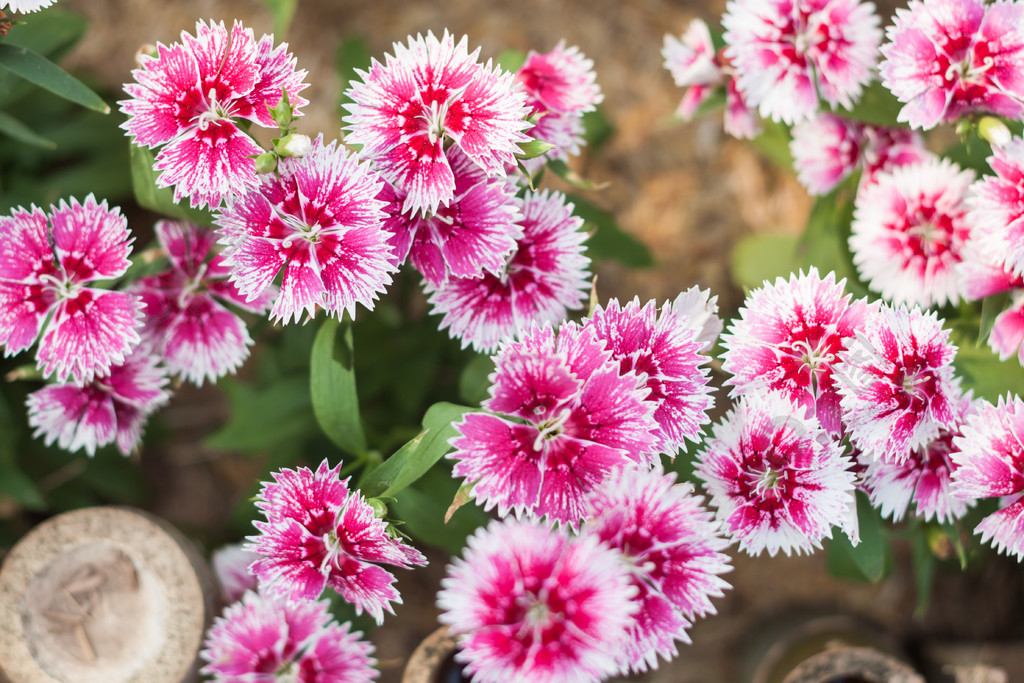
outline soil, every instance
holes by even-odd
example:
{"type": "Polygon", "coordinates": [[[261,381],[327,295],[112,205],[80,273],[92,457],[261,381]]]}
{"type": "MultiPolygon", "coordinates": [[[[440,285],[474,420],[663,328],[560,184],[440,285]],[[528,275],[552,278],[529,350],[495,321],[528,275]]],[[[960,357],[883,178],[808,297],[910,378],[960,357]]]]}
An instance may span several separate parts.
{"type": "MultiPolygon", "coordinates": [[[[724,314],[732,315],[743,296],[730,282],[729,257],[733,245],[746,234],[765,231],[796,231],[806,218],[811,200],[790,175],[779,172],[750,147],[724,135],[718,115],[686,124],[672,117],[680,93],[663,67],[660,49],[665,32],[679,34],[694,16],[713,21],[725,10],[724,2],[672,2],[668,0],[520,0],[513,2],[450,0],[442,3],[390,0],[301,0],[288,39],[312,86],[303,93],[311,102],[299,132],[335,134],[340,124],[339,86],[333,63],[339,39],[360,34],[378,58],[409,34],[449,31],[481,46],[483,57],[495,57],[505,48],[549,50],[563,39],[593,59],[605,99],[602,110],[614,128],[614,135],[597,154],[586,154],[575,166],[582,175],[609,185],[587,197],[613,214],[626,230],[644,242],[657,257],[657,266],[637,271],[606,262],[597,269],[600,297],[667,299],[696,283],[718,295],[724,314]]],[[[736,555],[729,594],[716,602],[720,615],[699,621],[690,632],[694,645],[682,647],[676,662],[647,677],[650,681],[720,683],[743,676],[747,650],[777,634],[782,614],[841,612],[862,616],[912,655],[939,641],[995,640],[1021,636],[1022,571],[1017,563],[996,558],[979,573],[939,575],[931,607],[923,617],[914,618],[915,595],[907,551],[897,556],[891,578],[874,585],[843,583],[826,575],[822,553],[806,557],[751,558],[736,555]]],[[[259,33],[272,31],[272,18],[259,0],[63,0],[62,4],[87,16],[93,28],[67,64],[115,88],[129,79],[135,52],[142,43],[175,42],[181,30],[193,31],[195,19],[239,20],[259,33]]],[[[156,512],[184,529],[209,528],[226,523],[232,495],[241,495],[250,463],[205,452],[193,442],[170,448],[156,512]]],[[[374,635],[383,681],[397,681],[406,660],[419,641],[437,627],[433,598],[447,558],[434,552],[429,569],[401,573],[399,588],[405,601],[374,635]]],[[[166,414],[166,421],[200,433],[217,422],[219,408],[187,391],[178,395],[166,414]]],[[[1009,680],[1024,680],[1024,670],[1017,669],[1009,680]]]]}

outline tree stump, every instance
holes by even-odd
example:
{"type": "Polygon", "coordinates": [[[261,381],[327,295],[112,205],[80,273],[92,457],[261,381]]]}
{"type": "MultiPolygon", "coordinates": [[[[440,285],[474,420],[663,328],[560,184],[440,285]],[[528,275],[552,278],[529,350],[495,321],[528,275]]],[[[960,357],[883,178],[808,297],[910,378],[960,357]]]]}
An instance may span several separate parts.
{"type": "Polygon", "coordinates": [[[0,571],[0,671],[14,683],[176,683],[196,677],[197,655],[206,627],[213,616],[215,590],[210,570],[185,537],[170,525],[142,511],[128,508],[98,507],[64,513],[37,526],[9,552],[0,571]]]}

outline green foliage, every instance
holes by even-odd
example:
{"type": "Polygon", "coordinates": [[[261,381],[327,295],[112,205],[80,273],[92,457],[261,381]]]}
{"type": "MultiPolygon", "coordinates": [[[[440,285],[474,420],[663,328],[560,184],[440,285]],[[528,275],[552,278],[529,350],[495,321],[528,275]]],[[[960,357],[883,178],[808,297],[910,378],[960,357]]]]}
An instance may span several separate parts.
{"type": "Polygon", "coordinates": [[[872,507],[866,494],[857,490],[857,514],[860,538],[860,543],[854,547],[846,535],[837,529],[833,530],[833,538],[828,543],[827,566],[829,573],[839,578],[864,581],[877,582],[886,576],[891,569],[892,560],[884,525],[877,510],[872,507]]]}
{"type": "Polygon", "coordinates": [[[172,187],[157,187],[157,179],[160,173],[153,168],[155,160],[152,150],[133,144],[131,146],[131,179],[135,198],[139,205],[156,213],[171,217],[190,221],[205,226],[213,226],[213,217],[211,212],[192,208],[187,203],[175,203],[172,187]]]}
{"type": "Polygon", "coordinates": [[[973,389],[974,396],[994,402],[1010,393],[1019,393],[1024,385],[1024,368],[1014,357],[1008,361],[1002,361],[986,346],[979,346],[969,339],[953,340],[960,345],[953,363],[957,374],[961,377],[964,389],[973,389]]]}
{"type": "Polygon", "coordinates": [[[286,36],[298,4],[298,0],[263,0],[264,4],[269,8],[273,18],[273,29],[275,36],[275,40],[278,42],[284,41],[286,36]]]}
{"type": "Polygon", "coordinates": [[[453,476],[450,464],[442,461],[427,471],[414,487],[408,487],[399,493],[389,506],[394,516],[404,520],[405,524],[401,529],[421,542],[440,548],[454,555],[460,553],[465,544],[465,539],[478,528],[487,524],[490,518],[476,505],[466,505],[459,508],[448,522],[444,522],[448,506],[459,488],[459,483],[453,476]]]}
{"type": "Polygon", "coordinates": [[[367,445],[361,422],[356,384],[351,324],[328,317],[322,323],[313,345],[310,366],[310,389],[313,410],[320,427],[336,446],[351,454],[361,454],[366,451],[367,445]]]}
{"type": "Polygon", "coordinates": [[[574,204],[574,214],[584,220],[583,229],[592,234],[586,244],[588,254],[592,260],[614,260],[631,267],[638,268],[654,265],[654,260],[646,246],[621,228],[612,215],[576,194],[567,194],[567,199],[574,204]]]}
{"type": "Polygon", "coordinates": [[[222,450],[237,451],[251,455],[266,453],[280,447],[287,447],[301,442],[304,437],[317,429],[312,410],[309,388],[309,378],[303,373],[295,373],[290,376],[268,383],[259,385],[247,384],[232,378],[221,379],[218,386],[225,392],[231,407],[231,415],[223,425],[203,440],[208,447],[222,450]]]}
{"type": "Polygon", "coordinates": [[[26,47],[0,42],[0,68],[5,70],[58,96],[85,107],[104,114],[109,113],[110,108],[103,99],[78,80],[61,69],[44,57],[26,47]]]}
{"type": "Polygon", "coordinates": [[[369,45],[364,37],[359,35],[344,36],[340,41],[335,53],[335,69],[339,78],[339,90],[341,97],[339,104],[342,108],[342,116],[347,112],[342,107],[351,101],[346,94],[351,82],[358,79],[358,71],[368,69],[371,63],[371,57],[369,45]]]}
{"type": "Polygon", "coordinates": [[[736,244],[731,255],[731,270],[733,282],[746,292],[760,287],[766,282],[773,282],[778,277],[788,275],[793,270],[798,239],[795,235],[771,233],[749,235],[736,244]]]}
{"type": "Polygon", "coordinates": [[[875,80],[865,87],[854,106],[849,110],[838,108],[834,110],[835,114],[857,121],[870,124],[891,127],[896,125],[898,114],[903,105],[880,81],[875,80]]]}

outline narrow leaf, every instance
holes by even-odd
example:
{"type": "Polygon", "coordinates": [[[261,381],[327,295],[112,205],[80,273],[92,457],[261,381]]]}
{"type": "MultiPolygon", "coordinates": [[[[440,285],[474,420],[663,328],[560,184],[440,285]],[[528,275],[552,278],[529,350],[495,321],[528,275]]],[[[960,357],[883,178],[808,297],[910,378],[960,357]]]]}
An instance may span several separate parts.
{"type": "Polygon", "coordinates": [[[970,340],[953,339],[959,347],[953,364],[965,387],[969,387],[974,391],[974,396],[984,398],[994,402],[1006,394],[1019,392],[1024,383],[1024,369],[1015,356],[1003,362],[986,346],[977,346],[970,340]]]}
{"type": "Polygon", "coordinates": [[[789,234],[768,233],[751,235],[744,238],[734,247],[731,257],[731,267],[733,283],[746,290],[758,288],[766,281],[773,282],[777,276],[790,274],[794,266],[797,237],[789,234]]]}
{"type": "Polygon", "coordinates": [[[857,513],[860,537],[860,543],[854,547],[845,534],[836,530],[830,543],[827,561],[827,566],[830,573],[841,578],[876,582],[885,577],[891,562],[888,544],[883,525],[878,513],[871,505],[867,496],[861,492],[857,492],[857,513]]]}
{"type": "Polygon", "coordinates": [[[0,132],[20,142],[46,149],[55,149],[56,143],[36,133],[20,121],[11,116],[5,112],[0,111],[0,132]]]}
{"type": "Polygon", "coordinates": [[[333,318],[325,318],[315,338],[310,359],[310,388],[314,413],[323,432],[341,449],[352,454],[362,454],[367,446],[360,415],[355,375],[352,333],[350,324],[340,322],[333,318]]]}
{"type": "Polygon", "coordinates": [[[587,253],[594,260],[614,260],[634,268],[648,267],[654,264],[654,260],[644,244],[622,229],[611,215],[578,195],[567,194],[567,199],[575,205],[573,213],[585,221],[584,229],[593,233],[587,242],[587,253]]]}
{"type": "Polygon", "coordinates": [[[78,80],[42,56],[26,48],[0,42],[0,67],[22,78],[63,98],[85,107],[105,114],[110,112],[110,108],[99,96],[78,80]]]}
{"type": "Polygon", "coordinates": [[[273,19],[274,33],[278,41],[283,40],[288,31],[299,0],[263,0],[265,5],[270,9],[273,19]]]}
{"type": "Polygon", "coordinates": [[[190,208],[186,203],[175,203],[172,187],[157,187],[158,174],[153,167],[155,159],[151,150],[132,144],[130,159],[132,185],[136,201],[143,207],[157,213],[197,223],[204,226],[212,226],[213,218],[211,211],[190,208]]]}

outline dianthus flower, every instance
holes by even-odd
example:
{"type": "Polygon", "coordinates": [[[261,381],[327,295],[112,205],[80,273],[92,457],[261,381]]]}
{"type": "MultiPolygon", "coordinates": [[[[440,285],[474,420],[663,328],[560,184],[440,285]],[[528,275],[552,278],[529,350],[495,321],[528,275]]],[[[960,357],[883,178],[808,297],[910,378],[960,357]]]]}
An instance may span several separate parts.
{"type": "Polygon", "coordinates": [[[325,145],[319,135],[306,157],[281,159],[277,173],[261,176],[260,184],[221,210],[215,222],[223,229],[221,240],[226,247],[224,265],[231,267],[231,281],[248,302],[260,301],[278,273],[282,273],[280,291],[270,312],[271,319],[287,323],[294,317],[297,321],[303,311],[312,317],[319,305],[330,315],[354,317],[356,303],[372,310],[376,297],[391,281],[392,265],[382,201],[377,199],[383,184],[367,165],[332,142],[325,145]]]}
{"type": "Polygon", "coordinates": [[[710,503],[717,509],[716,516],[725,526],[726,533],[738,542],[740,549],[755,556],[766,550],[772,557],[781,549],[785,554],[808,552],[821,547],[821,538],[832,538],[832,526],[837,525],[852,536],[849,515],[853,503],[854,475],[838,441],[828,438],[815,418],[802,415],[803,411],[778,392],[745,393],[717,428],[699,458],[696,472],[711,497],[710,503]]]}
{"type": "Polygon", "coordinates": [[[583,243],[587,235],[580,230],[583,220],[572,215],[573,207],[560,192],[528,192],[520,205],[522,234],[502,270],[496,274],[486,272],[478,278],[450,278],[431,293],[432,313],[443,313],[440,329],[448,328],[451,337],[461,339],[463,348],[469,345],[482,352],[493,352],[501,342],[511,340],[521,330],[529,328],[531,322],[556,324],[566,318],[569,310],[580,308],[587,296],[590,258],[585,257],[583,243]]]}
{"type": "Polygon", "coordinates": [[[248,347],[253,343],[244,322],[221,302],[225,302],[255,313],[264,313],[271,302],[273,292],[269,290],[252,302],[247,302],[234,285],[227,281],[230,271],[219,254],[211,256],[211,249],[216,239],[212,232],[193,224],[164,220],[156,224],[155,233],[170,262],[170,269],[157,275],[141,278],[130,288],[146,305],[143,338],[161,358],[169,373],[181,376],[198,385],[206,379],[213,381],[236,370],[248,356],[248,347]]]}
{"type": "Polygon", "coordinates": [[[403,211],[404,197],[402,191],[386,183],[378,198],[387,203],[384,227],[391,235],[387,238],[394,249],[393,263],[401,264],[408,259],[429,285],[440,286],[450,278],[478,278],[487,273],[497,274],[502,273],[509,255],[522,235],[518,205],[514,198],[515,188],[504,180],[490,178],[457,147],[452,147],[444,154],[454,178],[455,195],[447,205],[438,208],[435,214],[428,216],[410,214],[403,211]]]}
{"type": "Polygon", "coordinates": [[[591,517],[584,527],[584,535],[594,535],[608,546],[621,552],[625,558],[631,581],[636,588],[639,610],[627,636],[621,667],[621,674],[657,668],[659,655],[669,661],[678,654],[674,641],[691,642],[687,633],[693,619],[717,612],[709,598],[722,596],[729,584],[718,576],[731,570],[728,556],[722,553],[728,543],[720,534],[719,526],[688,484],[675,485],[675,474],[624,469],[614,472],[591,497],[591,517]]]}
{"type": "Polygon", "coordinates": [[[1024,276],[1024,140],[1015,137],[1008,145],[994,148],[994,155],[987,160],[996,175],[985,175],[971,187],[971,197],[967,200],[971,207],[970,220],[975,227],[971,235],[977,234],[979,250],[993,261],[1017,276],[1024,276]]]}
{"type": "Polygon", "coordinates": [[[708,369],[702,366],[711,359],[699,352],[704,345],[696,339],[696,331],[672,312],[670,303],[660,313],[653,299],[641,307],[638,297],[622,306],[614,298],[604,307],[598,306],[585,324],[584,328],[591,328],[619,366],[623,374],[636,372],[641,386],[650,391],[645,401],[653,406],[658,429],[655,433],[657,450],[672,457],[685,445],[686,440],[699,441],[703,424],[710,422],[706,412],[715,405],[708,382],[708,369]]]}
{"type": "Polygon", "coordinates": [[[935,312],[925,313],[916,308],[882,306],[866,319],[856,338],[847,343],[847,349],[839,354],[842,370],[839,386],[844,423],[854,445],[869,457],[901,463],[908,458],[913,450],[923,447],[936,438],[942,428],[950,428],[956,418],[956,403],[959,392],[959,379],[953,377],[952,362],[956,351],[935,312]]]}
{"type": "Polygon", "coordinates": [[[819,98],[832,106],[851,107],[871,78],[881,37],[879,22],[872,3],[848,0],[731,0],[723,17],[725,54],[736,70],[736,81],[748,104],[757,108],[763,117],[791,124],[810,117],[820,108],[819,98]]]}
{"type": "Polygon", "coordinates": [[[929,129],[944,121],[955,120],[966,114],[983,111],[1017,119],[1024,111],[1024,6],[1011,1],[987,4],[981,0],[911,0],[906,9],[896,9],[894,22],[887,30],[888,42],[880,48],[884,58],[879,68],[883,84],[904,104],[896,119],[915,128],[929,129]]]}
{"type": "Polygon", "coordinates": [[[393,55],[386,55],[384,65],[374,60],[367,72],[359,71],[360,79],[346,92],[352,103],[345,106],[349,113],[345,118],[348,143],[362,145],[362,153],[372,159],[377,170],[405,194],[404,212],[434,213],[439,205],[447,205],[456,194],[455,179],[444,151],[447,141],[458,147],[489,176],[505,176],[505,164],[514,164],[519,143],[531,139],[521,132],[528,127],[524,93],[514,87],[513,74],[478,63],[479,48],[470,54],[465,36],[458,43],[446,30],[439,41],[433,33],[408,39],[408,46],[395,42],[393,55]]]}
{"type": "Polygon", "coordinates": [[[361,639],[361,632],[351,632],[349,622],[339,625],[330,617],[327,601],[289,600],[250,591],[240,601],[228,607],[209,629],[200,656],[207,663],[200,672],[216,683],[361,683],[377,679],[372,643],[361,639]]]}
{"type": "Polygon", "coordinates": [[[793,127],[790,148],[799,180],[812,195],[823,195],[829,193],[856,170],[863,169],[861,185],[872,183],[877,174],[900,166],[925,160],[929,155],[919,134],[901,129],[868,125],[828,113],[821,113],[813,118],[801,122],[793,127]]]}
{"type": "Polygon", "coordinates": [[[1000,313],[993,322],[988,341],[989,345],[999,356],[1004,361],[1016,354],[1020,363],[1024,366],[1024,290],[1017,290],[1012,295],[1010,307],[1000,313]]]}
{"type": "Polygon", "coordinates": [[[973,410],[974,403],[968,393],[954,403],[954,421],[950,426],[941,428],[938,435],[922,447],[914,450],[903,463],[869,459],[863,477],[872,505],[879,509],[882,515],[898,522],[904,517],[911,502],[915,503],[915,517],[929,521],[934,518],[941,523],[950,523],[964,516],[974,500],[966,501],[953,495],[951,491],[951,476],[954,469],[951,453],[955,450],[954,439],[961,436],[961,428],[973,410]]]}
{"type": "Polygon", "coordinates": [[[671,302],[663,305],[663,316],[668,309],[686,326],[694,330],[696,334],[696,340],[702,343],[700,353],[706,353],[710,351],[719,337],[723,329],[723,323],[718,314],[717,296],[710,296],[710,290],[701,290],[698,286],[694,286],[681,293],[671,302]]]}
{"type": "Polygon", "coordinates": [[[269,109],[278,105],[285,90],[294,111],[309,103],[297,94],[307,86],[302,81],[307,72],[295,70],[295,60],[287,51],[286,43],[274,48],[272,36],[265,35],[257,42],[252,31],[235,22],[229,34],[223,23],[196,22],[196,37],[182,31],[181,42],[170,46],[158,45],[157,57],[142,55],[140,68],[131,72],[136,82],[123,86],[130,99],[119,102],[128,119],[121,125],[138,145],[159,150],[153,168],[162,172],[157,181],[160,187],[174,186],[175,202],[187,196],[192,206],[218,206],[225,196],[256,186],[257,178],[253,157],[265,151],[238,126],[244,121],[268,128],[277,128],[269,109]]]}
{"type": "Polygon", "coordinates": [[[984,518],[975,529],[976,534],[981,533],[983,542],[990,542],[998,551],[1017,556],[1018,560],[1024,560],[1024,461],[1024,403],[1018,396],[1000,397],[996,406],[984,401],[968,419],[961,435],[954,440],[955,450],[952,454],[954,465],[952,492],[959,497],[969,499],[1005,497],[1000,509],[984,518]]]}
{"type": "Polygon", "coordinates": [[[79,384],[90,382],[96,374],[106,374],[113,364],[123,362],[132,347],[141,341],[136,329],[142,324],[141,304],[134,295],[84,286],[89,282],[118,278],[127,271],[132,242],[126,220],[117,209],[108,209],[105,201],[98,204],[91,193],[82,204],[75,199],[52,207],[49,216],[37,207],[15,209],[11,216],[0,217],[0,340],[8,357],[29,348],[43,332],[35,358],[45,377],[54,374],[60,383],[71,377],[79,384]]]}
{"type": "Polygon", "coordinates": [[[359,492],[348,490],[348,479],[339,480],[340,464],[331,470],[325,459],[315,473],[306,468],[286,469],[273,473],[274,482],[264,482],[256,503],[268,520],[253,522],[260,534],[249,538],[248,550],[261,556],[249,568],[267,589],[288,595],[292,599],[317,599],[326,587],[333,588],[361,614],[364,609],[380,624],[385,609],[393,613],[390,602],[402,602],[394,585],[395,577],[376,563],[404,567],[427,564],[422,554],[390,534],[386,522],[379,518],[359,492]]]}
{"type": "Polygon", "coordinates": [[[923,307],[958,303],[960,296],[956,266],[962,260],[961,251],[972,230],[967,214],[966,196],[975,174],[969,169],[963,170],[948,160],[933,159],[924,162],[898,167],[891,172],[878,174],[874,182],[859,193],[856,202],[849,243],[858,272],[871,289],[894,303],[918,304],[923,307]]]}
{"type": "Polygon", "coordinates": [[[464,556],[450,564],[438,597],[439,619],[460,636],[460,648],[456,655],[476,683],[502,683],[510,681],[535,681],[539,683],[582,683],[599,680],[616,672],[624,637],[633,622],[635,588],[630,583],[622,557],[592,536],[572,538],[563,530],[546,528],[534,521],[495,521],[469,538],[464,556]]]}
{"type": "Polygon", "coordinates": [[[27,400],[29,425],[35,428],[34,437],[43,437],[47,446],[56,442],[63,449],[74,452],[84,448],[88,456],[93,456],[97,448],[114,443],[126,457],[140,443],[144,426],[149,416],[168,401],[169,395],[164,388],[169,381],[155,358],[139,348],[122,363],[111,367],[107,374],[97,375],[84,385],[70,384],[53,384],[31,393],[27,400]]]}
{"type": "Polygon", "coordinates": [[[567,322],[556,337],[550,326],[531,326],[518,341],[505,344],[496,357],[490,397],[482,407],[509,417],[479,412],[469,413],[455,427],[459,435],[451,440],[455,450],[448,457],[455,460],[454,475],[473,482],[473,496],[489,510],[496,506],[501,517],[510,512],[543,516],[574,527],[586,514],[586,498],[614,468],[622,466],[650,466],[655,464],[652,405],[645,402],[641,379],[631,371],[620,375],[618,362],[614,362],[590,329],[581,329],[567,322]]]}
{"type": "Polygon", "coordinates": [[[237,543],[224,546],[213,552],[211,558],[211,565],[218,583],[223,604],[229,605],[238,601],[248,590],[258,590],[258,581],[256,577],[248,572],[248,568],[259,556],[245,549],[242,543],[237,543]]]}
{"type": "Polygon", "coordinates": [[[768,389],[780,391],[801,408],[810,412],[830,435],[837,436],[843,431],[840,399],[834,370],[838,354],[855,335],[867,315],[868,307],[863,301],[852,302],[844,289],[845,280],[836,283],[834,273],[828,273],[823,280],[813,266],[806,274],[792,275],[788,281],[779,276],[774,285],[767,284],[751,292],[723,340],[723,369],[733,375],[726,383],[733,385],[732,396],[768,389]]]}

